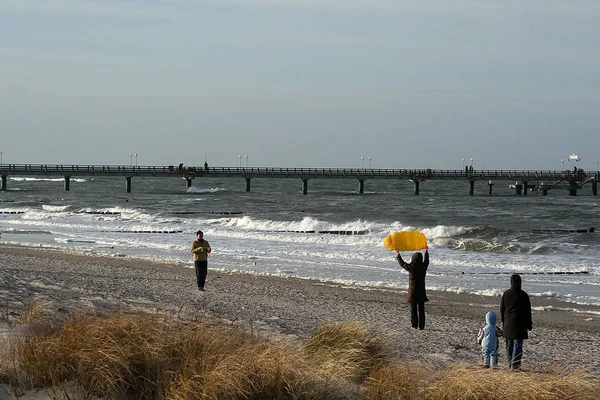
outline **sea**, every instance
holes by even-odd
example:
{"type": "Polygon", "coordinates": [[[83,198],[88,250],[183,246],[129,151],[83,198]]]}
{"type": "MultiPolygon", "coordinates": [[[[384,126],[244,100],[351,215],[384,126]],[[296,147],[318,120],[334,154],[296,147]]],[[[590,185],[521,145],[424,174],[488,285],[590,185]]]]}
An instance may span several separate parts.
{"type": "MultiPolygon", "coordinates": [[[[533,296],[564,300],[575,312],[581,304],[600,314],[600,200],[587,186],[571,197],[565,189],[552,189],[544,196],[535,190],[519,196],[503,181],[495,182],[491,196],[487,182],[476,182],[474,195],[469,195],[469,183],[465,181],[425,181],[420,184],[420,195],[415,195],[413,182],[401,180],[367,180],[362,195],[356,180],[312,179],[308,181],[308,194],[302,194],[302,180],[266,178],[253,179],[250,193],[246,191],[246,181],[241,178],[196,178],[189,189],[182,178],[132,177],[132,193],[126,193],[125,177],[71,177],[70,191],[65,191],[63,178],[10,175],[7,181],[7,190],[0,193],[0,242],[35,247],[49,247],[69,252],[177,263],[194,268],[189,246],[201,229],[213,250],[208,263],[210,269],[316,280],[354,287],[407,289],[407,274],[399,267],[394,254],[383,246],[384,237],[394,231],[415,230],[423,232],[428,241],[431,260],[427,277],[427,289],[496,297],[509,287],[510,274],[519,273],[523,279],[523,289],[533,296]]],[[[411,252],[401,254],[409,261],[411,252]]]]}

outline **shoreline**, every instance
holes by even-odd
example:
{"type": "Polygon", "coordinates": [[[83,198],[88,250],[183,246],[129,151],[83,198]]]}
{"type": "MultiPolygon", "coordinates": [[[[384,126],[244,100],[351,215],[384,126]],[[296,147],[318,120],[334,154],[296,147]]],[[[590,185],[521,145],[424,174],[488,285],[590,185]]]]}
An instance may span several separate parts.
{"type": "MultiPolygon", "coordinates": [[[[151,264],[166,265],[176,265],[193,269],[193,263],[190,259],[190,265],[183,261],[157,259],[150,257],[144,258],[118,253],[113,254],[107,253],[97,253],[86,250],[49,245],[40,243],[39,247],[21,243],[0,243],[0,247],[10,247],[37,250],[43,249],[76,256],[95,257],[99,259],[113,260],[117,259],[138,261],[151,264]]],[[[549,307],[555,310],[561,310],[594,314],[600,317],[600,304],[580,303],[568,300],[560,296],[548,295],[549,292],[533,292],[529,288],[528,293],[531,299],[537,298],[546,300],[551,304],[545,304],[539,307],[549,307]]],[[[238,269],[232,270],[212,270],[221,273],[247,274],[259,276],[266,276],[284,279],[297,279],[305,281],[313,281],[338,286],[368,290],[377,290],[406,291],[403,288],[363,284],[356,282],[347,283],[315,278],[289,276],[280,274],[255,272],[238,269]]],[[[496,294],[483,294],[478,291],[468,291],[464,288],[459,287],[446,290],[438,288],[427,287],[428,292],[455,294],[467,296],[475,296],[479,298],[500,298],[503,290],[508,289],[508,283],[506,287],[496,294]]],[[[525,282],[530,276],[547,275],[572,275],[577,273],[544,273],[526,272],[520,274],[525,282]]],[[[502,273],[508,282],[512,272],[502,273]]],[[[21,233],[48,233],[50,232],[30,231],[25,230],[21,233]]]]}
{"type": "MultiPolygon", "coordinates": [[[[538,281],[537,276],[548,275],[561,275],[568,276],[589,274],[589,271],[567,272],[536,272],[526,271],[520,273],[524,281],[532,279],[527,291],[531,298],[554,299],[556,304],[562,304],[562,309],[578,312],[589,312],[600,316],[600,303],[594,289],[600,287],[593,283],[563,281],[551,282],[538,281]],[[589,302],[590,296],[596,301],[589,302]]],[[[439,277],[434,270],[428,278],[427,290],[443,293],[453,293],[478,296],[490,298],[500,297],[508,285],[504,286],[504,281],[508,282],[511,274],[519,271],[487,272],[466,272],[459,270],[440,274],[450,277],[450,282],[439,282],[439,277]],[[452,276],[464,277],[478,274],[479,279],[475,286],[469,281],[462,282],[452,276]],[[488,285],[486,275],[493,277],[488,285]]],[[[40,240],[39,242],[24,242],[14,241],[0,244],[2,246],[35,249],[43,248],[73,255],[79,255],[109,259],[134,259],[153,264],[180,265],[193,268],[192,258],[183,258],[180,250],[175,257],[172,253],[146,253],[142,254],[106,251],[100,249],[113,249],[112,246],[101,247],[98,251],[85,247],[56,245],[53,241],[40,240]]],[[[394,261],[390,261],[390,266],[381,270],[382,278],[390,271],[400,271],[400,275],[392,272],[391,280],[385,281],[374,279],[361,280],[355,276],[338,279],[340,275],[313,277],[309,275],[303,276],[292,276],[299,279],[314,280],[335,285],[343,285],[354,288],[381,290],[402,290],[407,288],[406,280],[401,276],[403,272],[394,261]]],[[[219,271],[225,273],[245,273],[283,278],[292,277],[287,269],[276,263],[271,263],[267,268],[251,266],[253,258],[230,257],[227,261],[218,257],[219,271]],[[238,266],[231,270],[232,263],[238,266]],[[256,268],[263,269],[259,272],[256,268]]],[[[28,231],[24,230],[20,233],[44,233],[41,231],[28,231]]],[[[303,271],[297,271],[301,275],[303,271]]]]}
{"type": "MultiPolygon", "coordinates": [[[[191,315],[220,317],[226,320],[249,323],[254,331],[267,336],[283,337],[291,341],[301,341],[322,323],[358,320],[389,338],[398,360],[427,362],[436,367],[442,367],[457,362],[480,363],[480,349],[476,341],[477,331],[484,324],[486,311],[499,312],[500,297],[427,290],[430,301],[426,305],[427,324],[424,331],[410,329],[406,291],[388,288],[360,288],[299,278],[211,270],[210,261],[206,292],[196,291],[194,269],[184,265],[153,262],[137,259],[74,254],[55,249],[18,246],[1,244],[0,297],[8,309],[5,314],[17,314],[35,299],[46,302],[50,310],[64,315],[90,310],[113,310],[119,307],[149,312],[160,310],[173,313],[183,310],[191,315]]],[[[546,369],[554,366],[588,368],[596,376],[600,376],[600,362],[595,355],[600,349],[600,316],[586,311],[595,311],[598,307],[578,305],[551,298],[531,297],[533,312],[533,331],[524,346],[524,370],[546,369]]],[[[502,344],[499,364],[503,365],[502,344]]],[[[523,287],[527,292],[527,282],[524,278],[523,287]]]]}

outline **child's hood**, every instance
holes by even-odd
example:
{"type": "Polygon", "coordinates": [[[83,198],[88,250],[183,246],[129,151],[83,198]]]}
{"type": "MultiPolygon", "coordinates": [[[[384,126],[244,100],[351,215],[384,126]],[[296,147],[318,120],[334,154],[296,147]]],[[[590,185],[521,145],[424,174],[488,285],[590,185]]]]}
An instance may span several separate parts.
{"type": "Polygon", "coordinates": [[[486,315],[486,323],[489,325],[496,325],[497,317],[495,312],[488,312],[486,315]]]}

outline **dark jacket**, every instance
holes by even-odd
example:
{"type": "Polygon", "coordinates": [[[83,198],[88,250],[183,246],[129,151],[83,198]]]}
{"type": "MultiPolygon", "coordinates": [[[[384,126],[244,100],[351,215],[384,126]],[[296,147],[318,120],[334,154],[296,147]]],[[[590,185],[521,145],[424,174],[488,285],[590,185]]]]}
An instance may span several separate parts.
{"type": "Polygon", "coordinates": [[[411,264],[404,261],[399,253],[397,259],[402,268],[409,272],[408,302],[415,301],[421,301],[426,302],[430,300],[426,297],[425,280],[427,270],[429,263],[429,254],[427,250],[423,260],[423,255],[419,252],[412,254],[411,264]]]}
{"type": "Polygon", "coordinates": [[[517,274],[513,274],[510,280],[511,284],[511,288],[505,291],[502,297],[500,310],[504,333],[505,338],[510,339],[528,339],[528,330],[532,330],[532,316],[530,300],[528,294],[521,289],[521,277],[517,274]]]}

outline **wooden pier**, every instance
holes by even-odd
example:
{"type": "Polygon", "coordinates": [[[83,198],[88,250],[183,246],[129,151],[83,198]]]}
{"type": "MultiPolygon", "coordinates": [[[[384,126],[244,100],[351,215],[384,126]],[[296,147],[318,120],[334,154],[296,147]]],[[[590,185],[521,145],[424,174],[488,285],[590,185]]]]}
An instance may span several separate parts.
{"type": "Polygon", "coordinates": [[[414,183],[414,194],[418,196],[421,182],[446,180],[463,181],[469,182],[469,195],[474,195],[474,186],[476,181],[486,181],[488,185],[488,194],[492,194],[493,184],[498,181],[509,182],[517,195],[527,195],[529,190],[536,190],[545,196],[551,189],[566,189],[571,196],[576,196],[578,190],[589,184],[593,195],[597,197],[597,184],[600,177],[600,171],[569,170],[565,171],[537,170],[468,170],[414,169],[327,168],[284,168],[262,167],[216,167],[172,166],[72,165],[27,164],[1,164],[0,169],[1,183],[0,190],[7,190],[7,176],[60,176],[64,178],[64,189],[70,191],[70,177],[85,177],[102,176],[125,177],[127,194],[132,190],[132,177],[151,177],[184,178],[189,189],[194,179],[208,177],[245,179],[246,191],[250,191],[252,179],[272,178],[277,179],[298,179],[302,181],[302,194],[308,194],[308,182],[312,179],[347,179],[356,180],[359,185],[359,193],[364,193],[365,181],[372,179],[385,179],[408,180],[414,183]]]}

